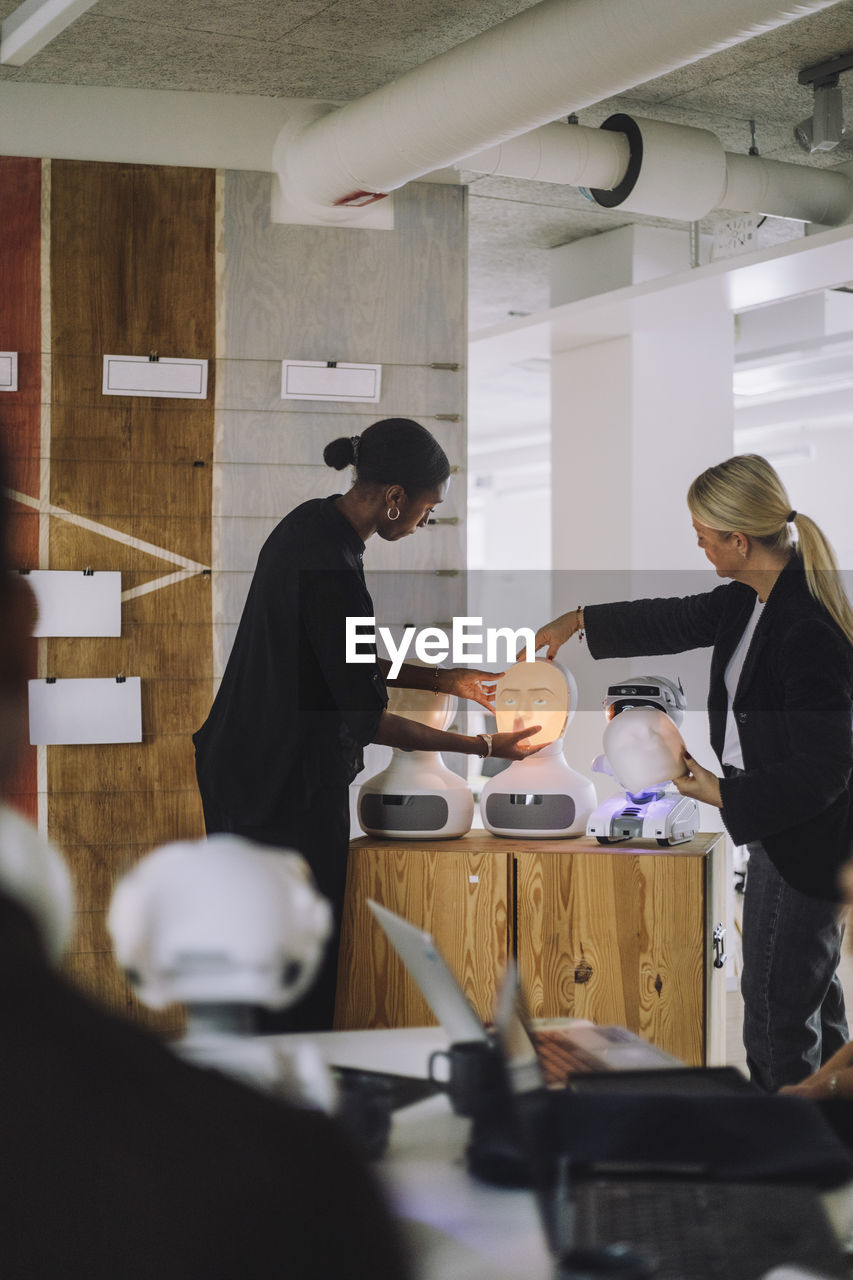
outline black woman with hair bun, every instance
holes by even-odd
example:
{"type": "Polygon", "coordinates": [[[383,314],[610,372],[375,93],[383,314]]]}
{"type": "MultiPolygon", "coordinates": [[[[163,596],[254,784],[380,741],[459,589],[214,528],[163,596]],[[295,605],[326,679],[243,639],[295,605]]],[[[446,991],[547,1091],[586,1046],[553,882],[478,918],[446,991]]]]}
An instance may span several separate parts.
{"type": "MultiPolygon", "coordinates": [[[[207,832],[232,832],[271,846],[296,849],[307,858],[321,892],[332,902],[339,926],[343,903],[349,838],[349,784],[363,766],[362,748],[371,742],[409,750],[445,751],[519,759],[537,750],[524,744],[536,728],[484,737],[440,731],[388,712],[385,678],[390,664],[382,660],[346,663],[346,619],[376,615],[363,573],[362,556],[370,536],[395,543],[423,528],[446,494],[451,472],[446,454],[428,430],[410,419],[396,418],[376,422],[359,435],[334,439],[324,449],[324,462],[336,470],[353,467],[356,479],[347,493],[306,501],[283,518],[262,547],[226,671],[208,718],[195,735],[197,773],[207,832]]],[[[314,987],[301,1002],[281,1015],[258,1014],[259,1030],[322,1030],[332,1026],[337,964],[336,940],[314,987]]],[[[393,684],[468,697],[490,709],[494,694],[495,673],[404,664],[393,684]]]]}

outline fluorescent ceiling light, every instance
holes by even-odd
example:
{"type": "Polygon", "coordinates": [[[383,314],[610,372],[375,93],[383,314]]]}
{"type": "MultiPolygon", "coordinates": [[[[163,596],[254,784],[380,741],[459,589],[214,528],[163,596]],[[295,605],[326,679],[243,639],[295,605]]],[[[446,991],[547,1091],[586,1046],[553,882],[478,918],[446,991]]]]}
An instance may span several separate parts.
{"type": "Polygon", "coordinates": [[[96,0],[27,0],[4,20],[0,29],[0,63],[17,66],[23,65],[83,13],[93,6],[96,0]]]}
{"type": "Polygon", "coordinates": [[[736,362],[733,377],[734,397],[764,397],[778,400],[836,389],[843,389],[853,386],[853,345],[848,339],[844,342],[826,343],[822,349],[810,352],[795,350],[775,358],[761,358],[736,362]]]}

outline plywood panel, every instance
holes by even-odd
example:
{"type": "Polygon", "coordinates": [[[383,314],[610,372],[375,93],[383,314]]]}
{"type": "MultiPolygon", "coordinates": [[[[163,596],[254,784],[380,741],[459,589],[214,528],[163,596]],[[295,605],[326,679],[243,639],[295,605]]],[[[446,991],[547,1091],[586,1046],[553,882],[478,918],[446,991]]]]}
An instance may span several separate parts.
{"type": "MultiPolygon", "coordinates": [[[[195,679],[210,672],[210,622],[175,624],[145,623],[124,623],[122,637],[97,637],[83,641],[70,638],[58,638],[49,642],[48,674],[58,677],[108,676],[122,673],[152,679],[185,677],[195,679]]],[[[147,596],[136,602],[141,610],[152,598],[147,596]]],[[[180,590],[184,582],[168,590],[180,590]]]]}
{"type": "MultiPolygon", "coordinates": [[[[214,387],[207,401],[193,404],[101,396],[102,357],[106,353],[181,355],[211,358],[214,354],[214,176],[212,171],[58,162],[52,168],[52,326],[54,341],[51,470],[51,501],[72,514],[72,522],[52,519],[51,567],[121,569],[125,592],[178,570],[170,555],[209,565],[214,387]],[[96,520],[102,531],[85,530],[73,520],[96,520]]],[[[111,641],[58,639],[48,643],[48,669],[56,676],[130,674],[143,676],[143,743],[113,748],[55,748],[48,751],[48,821],[52,837],[73,850],[80,911],[76,944],[79,956],[99,956],[109,949],[102,916],[110,886],[127,861],[159,842],[203,833],[200,802],[195,788],[191,734],[203,717],[210,700],[211,626],[209,582],[199,575],[125,601],[122,636],[111,641]]],[[[79,978],[113,1006],[137,1010],[124,982],[101,961],[79,967],[79,978]]]]}
{"type": "Polygon", "coordinates": [[[78,745],[57,747],[49,753],[48,790],[55,798],[63,793],[77,794],[81,791],[100,791],[107,793],[195,790],[194,754],[191,741],[186,733],[166,735],[158,733],[147,738],[141,743],[110,745],[78,745]]]}
{"type": "Polygon", "coordinates": [[[85,902],[89,910],[107,910],[116,881],[139,860],[146,846],[132,845],[78,845],[67,843],[63,847],[63,853],[68,863],[78,903],[85,902]]]}
{"type": "Polygon", "coordinates": [[[441,953],[483,1021],[492,1018],[497,990],[509,953],[510,865],[508,853],[501,849],[487,853],[447,848],[439,840],[431,850],[420,845],[393,848],[388,844],[351,846],[340,958],[336,1027],[347,1028],[433,1024],[435,1017],[365,904],[370,897],[432,934],[441,953]]]}
{"type": "MultiPolygon", "coordinates": [[[[203,835],[203,821],[200,802],[196,791],[145,791],[110,793],[94,790],[80,791],[74,794],[64,793],[48,797],[48,821],[52,839],[61,847],[70,844],[104,845],[109,846],[136,844],[148,846],[203,835]]],[[[87,903],[85,899],[80,904],[83,908],[87,903]]]]}
{"type": "Polygon", "coordinates": [[[112,516],[155,518],[162,512],[191,512],[209,507],[210,474],[204,465],[196,466],[192,461],[154,462],[132,460],[113,462],[102,459],[71,460],[53,457],[51,464],[52,501],[59,506],[95,520],[109,522],[112,516]]]}

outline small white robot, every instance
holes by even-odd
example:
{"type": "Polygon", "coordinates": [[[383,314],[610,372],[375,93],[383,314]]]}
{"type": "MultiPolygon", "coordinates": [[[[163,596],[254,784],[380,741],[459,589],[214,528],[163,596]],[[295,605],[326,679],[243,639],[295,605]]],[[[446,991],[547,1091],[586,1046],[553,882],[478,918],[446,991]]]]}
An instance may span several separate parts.
{"type": "Polygon", "coordinates": [[[108,916],[116,957],[142,1002],[156,1009],[180,1002],[187,1008],[187,1035],[172,1046],[180,1056],[195,1065],[219,1070],[273,1095],[332,1112],[336,1103],[336,1089],[320,1052],[310,1041],[297,1036],[287,1048],[285,1038],[253,1035],[254,1008],[282,1009],[294,1003],[314,982],[332,926],[332,908],[316,890],[306,861],[297,853],[260,846],[237,836],[220,834],[205,840],[176,842],[153,851],[133,867],[116,885],[108,916]]]}
{"type": "Polygon", "coordinates": [[[589,819],[586,833],[605,845],[631,839],[653,839],[662,847],[690,841],[699,829],[699,807],[695,800],[681,795],[670,783],[688,771],[683,759],[684,744],[679,730],[686,704],[682,685],[660,676],[638,676],[609,687],[602,703],[608,723],[603,738],[604,753],[593,762],[593,771],[611,775],[625,788],[625,794],[611,797],[597,806],[589,819]]]}
{"type": "MultiPolygon", "coordinates": [[[[359,824],[369,835],[406,839],[437,838],[454,838],[464,835],[471,827],[474,810],[473,796],[465,780],[448,768],[439,752],[394,748],[390,763],[386,768],[361,785],[358,801],[359,824]]],[[[454,718],[458,702],[454,695],[396,687],[389,689],[389,712],[440,730],[446,730],[454,718]]]]}
{"type": "Polygon", "coordinates": [[[578,689],[570,672],[558,664],[539,657],[533,662],[517,662],[496,682],[495,713],[499,733],[540,724],[540,731],[524,741],[534,746],[545,744],[537,754],[511,763],[509,767],[491,778],[482,790],[480,809],[484,826],[495,835],[541,838],[577,837],[584,834],[588,817],[597,800],[593,782],[570,767],[563,754],[564,733],[575,713],[578,689]]]}

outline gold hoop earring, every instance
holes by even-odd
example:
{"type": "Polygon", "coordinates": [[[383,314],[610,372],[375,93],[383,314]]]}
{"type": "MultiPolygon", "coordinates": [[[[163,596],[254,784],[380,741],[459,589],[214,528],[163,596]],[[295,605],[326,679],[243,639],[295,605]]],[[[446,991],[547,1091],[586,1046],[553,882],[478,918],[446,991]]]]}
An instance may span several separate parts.
{"type": "Polygon", "coordinates": [[[394,509],[394,513],[392,516],[392,509],[389,507],[386,514],[389,521],[395,521],[399,518],[400,514],[399,508],[395,507],[394,509]]]}

